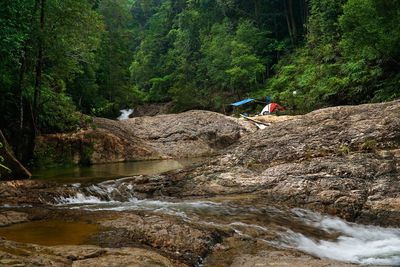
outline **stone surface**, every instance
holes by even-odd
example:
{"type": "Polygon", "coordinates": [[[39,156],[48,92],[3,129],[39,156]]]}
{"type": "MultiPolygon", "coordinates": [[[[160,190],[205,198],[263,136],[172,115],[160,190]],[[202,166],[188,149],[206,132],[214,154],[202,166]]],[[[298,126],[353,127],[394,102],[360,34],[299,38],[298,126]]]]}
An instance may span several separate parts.
{"type": "Polygon", "coordinates": [[[112,232],[111,244],[107,240],[107,236],[101,236],[103,242],[107,243],[104,245],[117,245],[113,242],[140,244],[145,245],[161,251],[170,257],[183,261],[191,266],[198,264],[201,258],[205,257],[211,250],[214,245],[222,240],[224,233],[214,230],[208,230],[207,228],[198,226],[184,221],[174,216],[160,215],[151,215],[141,216],[133,214],[122,213],[115,217],[100,222],[101,225],[110,229],[116,229],[112,232]],[[117,236],[122,236],[119,238],[114,238],[117,236]]]}
{"type": "Polygon", "coordinates": [[[298,116],[294,119],[273,124],[265,130],[256,132],[241,139],[236,149],[229,154],[234,156],[230,159],[231,165],[251,165],[262,164],[264,168],[270,165],[307,159],[329,155],[346,154],[352,152],[368,152],[377,150],[398,148],[400,144],[400,100],[388,103],[335,107],[318,110],[302,116],[298,116]]]}
{"type": "Polygon", "coordinates": [[[0,227],[25,222],[29,221],[28,220],[28,214],[20,212],[10,211],[3,211],[5,212],[0,212],[0,227]]]}
{"type": "Polygon", "coordinates": [[[213,155],[236,142],[247,130],[239,124],[237,120],[231,118],[218,113],[203,111],[189,111],[178,114],[161,115],[152,117],[142,117],[129,119],[119,122],[98,118],[94,120],[99,130],[107,131],[116,135],[122,139],[132,136],[140,138],[144,143],[148,145],[155,154],[165,158],[180,158],[213,155]]]}
{"type": "Polygon", "coordinates": [[[165,114],[172,113],[170,112],[173,107],[173,102],[169,102],[167,103],[157,103],[147,104],[135,107],[133,113],[131,117],[155,116],[165,114]]]}
{"type": "Polygon", "coordinates": [[[205,111],[190,111],[185,113],[133,118],[122,121],[118,121],[101,118],[94,118],[94,128],[68,134],[53,134],[39,137],[35,151],[38,158],[42,160],[42,165],[48,165],[48,163],[103,163],[141,160],[175,158],[184,158],[208,156],[217,154],[234,143],[241,137],[250,130],[254,130],[248,123],[217,113],[205,111]]]}
{"type": "Polygon", "coordinates": [[[273,124],[266,129],[255,132],[241,138],[238,144],[230,148],[228,152],[209,163],[200,167],[141,179],[135,187],[136,192],[144,197],[165,196],[185,197],[194,196],[208,196],[256,192],[261,192],[267,201],[275,203],[283,203],[290,206],[303,207],[339,216],[349,220],[397,226],[400,221],[399,211],[400,191],[400,100],[388,103],[340,107],[324,109],[290,120],[273,124]]]}
{"type": "MultiPolygon", "coordinates": [[[[23,244],[5,240],[0,240],[0,265],[5,266],[71,266],[75,267],[96,266],[135,266],[133,267],[144,266],[171,267],[178,266],[165,257],[153,251],[137,248],[122,248],[116,249],[102,248],[95,246],[62,246],[46,247],[28,244],[23,244]]],[[[184,266],[182,263],[180,266],[184,266]]]]}
{"type": "Polygon", "coordinates": [[[233,267],[258,267],[292,267],[296,266],[319,267],[347,267],[356,266],[358,265],[342,263],[334,261],[317,259],[306,255],[298,255],[288,252],[284,252],[280,251],[270,252],[266,251],[255,255],[242,255],[236,258],[230,266],[233,267]]]}

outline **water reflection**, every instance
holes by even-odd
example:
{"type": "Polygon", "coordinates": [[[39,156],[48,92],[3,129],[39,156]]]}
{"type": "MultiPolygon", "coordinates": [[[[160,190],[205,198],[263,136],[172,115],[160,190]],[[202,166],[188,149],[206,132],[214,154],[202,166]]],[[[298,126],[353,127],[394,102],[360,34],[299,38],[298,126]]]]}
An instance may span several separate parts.
{"type": "Polygon", "coordinates": [[[49,221],[37,221],[19,224],[0,228],[0,236],[17,242],[30,243],[47,246],[62,245],[80,245],[85,243],[89,237],[99,231],[99,227],[96,225],[83,222],[68,222],[56,220],[49,221]]]}
{"type": "Polygon", "coordinates": [[[193,158],[191,159],[169,160],[162,160],[142,161],[118,163],[103,164],[88,166],[81,166],[65,168],[59,168],[38,170],[33,173],[33,179],[41,179],[54,181],[62,183],[85,183],[98,182],[111,179],[137,175],[151,175],[179,169],[199,164],[205,160],[204,158],[193,158]]]}

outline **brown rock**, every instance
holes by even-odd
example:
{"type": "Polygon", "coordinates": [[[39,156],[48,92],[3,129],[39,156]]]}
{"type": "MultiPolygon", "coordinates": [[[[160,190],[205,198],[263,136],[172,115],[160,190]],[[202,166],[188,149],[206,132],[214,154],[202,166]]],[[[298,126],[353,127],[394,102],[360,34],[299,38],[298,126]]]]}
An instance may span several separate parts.
{"type": "Polygon", "coordinates": [[[143,249],[135,248],[105,249],[94,246],[64,246],[46,247],[28,244],[23,244],[5,240],[0,240],[0,264],[3,266],[72,266],[76,267],[91,266],[158,266],[171,267],[175,265],[168,259],[155,252],[143,249]]]}
{"type": "Polygon", "coordinates": [[[6,226],[18,223],[27,222],[28,220],[28,215],[24,213],[20,212],[10,211],[6,211],[4,212],[0,212],[0,226],[6,226]]]}
{"type": "Polygon", "coordinates": [[[319,267],[347,267],[356,266],[358,265],[342,263],[330,260],[317,259],[306,255],[294,255],[293,253],[277,251],[278,252],[265,252],[258,255],[243,255],[235,259],[235,261],[229,266],[234,267],[253,267],[257,266],[270,267],[291,267],[296,266],[319,267]]]}
{"type": "Polygon", "coordinates": [[[102,226],[106,227],[110,229],[115,229],[117,232],[112,235],[113,242],[118,242],[118,232],[122,231],[122,243],[142,244],[164,252],[170,257],[183,261],[190,265],[194,265],[198,263],[201,258],[208,254],[214,245],[222,239],[221,233],[214,230],[208,230],[204,227],[199,227],[190,223],[185,222],[173,216],[165,216],[153,215],[144,217],[139,215],[122,213],[118,217],[100,222],[102,226]]]}
{"type": "Polygon", "coordinates": [[[248,125],[238,120],[217,113],[205,111],[190,111],[184,113],[135,118],[122,121],[118,121],[101,118],[94,118],[95,129],[83,130],[75,133],[46,135],[38,138],[35,153],[39,159],[43,158],[43,165],[49,163],[62,163],[66,161],[70,163],[102,163],[141,160],[173,158],[184,158],[214,155],[236,142],[243,134],[249,131],[248,125]]]}
{"type": "Polygon", "coordinates": [[[212,163],[195,169],[182,171],[159,176],[163,187],[153,191],[160,195],[177,196],[204,196],[262,191],[269,201],[304,207],[340,216],[350,220],[356,220],[381,224],[395,225],[400,222],[399,209],[395,203],[400,199],[400,159],[399,155],[400,139],[400,100],[387,103],[328,108],[316,111],[303,116],[298,116],[294,119],[273,124],[266,129],[243,137],[236,146],[212,163]],[[382,221],[383,215],[391,219],[382,221]]]}
{"type": "Polygon", "coordinates": [[[175,158],[196,157],[217,154],[220,150],[229,146],[238,140],[247,130],[236,120],[218,113],[206,111],[190,111],[178,114],[161,115],[152,117],[144,117],[134,118],[119,122],[98,118],[94,120],[98,128],[112,133],[123,139],[133,136],[140,138],[146,144],[160,157],[168,158],[169,157],[175,158]]]}

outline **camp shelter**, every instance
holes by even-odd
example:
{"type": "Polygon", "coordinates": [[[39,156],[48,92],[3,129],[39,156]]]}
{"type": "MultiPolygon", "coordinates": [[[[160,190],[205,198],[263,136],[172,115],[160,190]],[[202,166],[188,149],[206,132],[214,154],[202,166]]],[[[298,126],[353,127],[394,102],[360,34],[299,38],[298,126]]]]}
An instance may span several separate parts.
{"type": "Polygon", "coordinates": [[[248,98],[243,100],[230,104],[232,105],[230,106],[238,107],[248,103],[254,102],[256,100],[252,98],[248,98]]]}
{"type": "Polygon", "coordinates": [[[256,114],[260,103],[265,103],[253,98],[247,98],[236,102],[232,103],[229,105],[233,107],[233,113],[236,115],[242,114],[246,114],[246,115],[251,113],[256,114]]]}

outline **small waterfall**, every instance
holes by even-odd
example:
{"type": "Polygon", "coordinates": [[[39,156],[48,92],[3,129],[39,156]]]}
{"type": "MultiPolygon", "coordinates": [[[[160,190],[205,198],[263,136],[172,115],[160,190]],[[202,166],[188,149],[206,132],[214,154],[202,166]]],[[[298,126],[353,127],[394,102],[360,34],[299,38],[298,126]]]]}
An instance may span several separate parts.
{"type": "Polygon", "coordinates": [[[134,111],[134,109],[122,109],[124,110],[120,110],[121,114],[117,119],[118,120],[125,120],[129,119],[129,117],[134,111]]]}
{"type": "Polygon", "coordinates": [[[122,179],[108,181],[97,184],[92,185],[85,187],[81,187],[80,184],[73,184],[69,185],[70,191],[75,193],[68,196],[69,197],[61,196],[55,198],[55,202],[59,204],[93,204],[115,202],[125,202],[135,198],[133,190],[132,180],[124,178],[122,179]]]}

